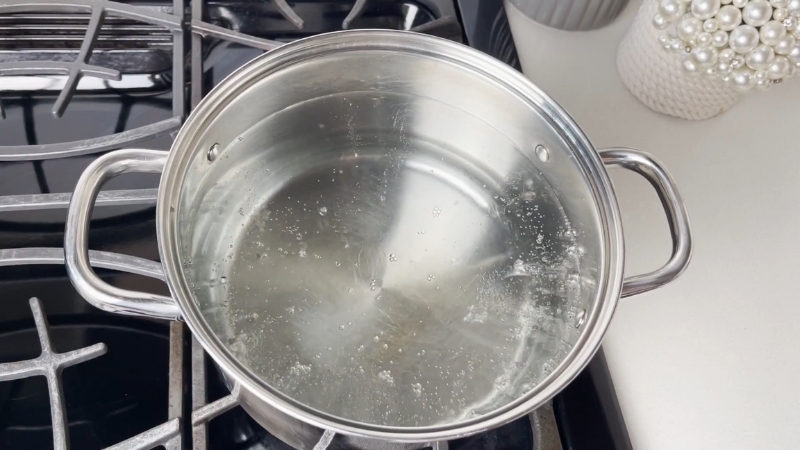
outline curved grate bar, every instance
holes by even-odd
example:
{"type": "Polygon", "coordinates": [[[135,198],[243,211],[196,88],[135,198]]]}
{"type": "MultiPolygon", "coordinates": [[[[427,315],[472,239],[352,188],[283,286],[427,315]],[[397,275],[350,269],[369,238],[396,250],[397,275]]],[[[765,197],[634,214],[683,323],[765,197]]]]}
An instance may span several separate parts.
{"type": "MultiPolygon", "coordinates": [[[[33,210],[41,210],[64,209],[68,208],[73,193],[51,193],[49,194],[31,194],[4,196],[0,196],[0,212],[7,212],[33,210]]],[[[156,204],[158,192],[157,188],[145,189],[119,190],[100,191],[94,206],[152,205],[156,204]]]]}
{"type": "Polygon", "coordinates": [[[165,423],[155,427],[138,435],[128,439],[118,444],[106,448],[105,450],[149,450],[160,445],[169,445],[173,439],[179,436],[180,430],[180,421],[177,417],[165,423]]]}
{"type": "MultiPolygon", "coordinates": [[[[0,75],[62,75],[69,74],[74,63],[54,61],[38,61],[33,63],[25,61],[17,61],[13,62],[0,63],[0,75]]],[[[79,64],[81,71],[88,75],[104,79],[113,80],[120,80],[120,71],[87,64],[79,64]]]]}
{"type": "Polygon", "coordinates": [[[329,430],[325,430],[317,443],[314,445],[313,450],[326,450],[330,445],[336,435],[335,431],[329,430]]]}
{"type": "Polygon", "coordinates": [[[281,42],[274,41],[256,37],[211,24],[197,19],[192,19],[191,24],[192,32],[203,36],[217,38],[236,43],[263,50],[268,51],[283,45],[281,42]]]}
{"type": "Polygon", "coordinates": [[[365,9],[368,0],[356,0],[351,10],[343,21],[342,24],[342,28],[346,30],[350,27],[351,23],[362,15],[365,9]]]}
{"type": "Polygon", "coordinates": [[[194,410],[191,415],[191,423],[193,427],[206,423],[210,420],[219,415],[239,405],[241,393],[241,387],[237,382],[233,387],[231,394],[213,402],[205,405],[194,410]]]}
{"type": "Polygon", "coordinates": [[[111,135],[77,141],[50,144],[34,145],[0,146],[0,162],[11,161],[28,161],[60,158],[97,153],[137,144],[178,130],[182,123],[181,117],[176,116],[169,119],[111,135]]]}
{"type": "Polygon", "coordinates": [[[299,17],[295,11],[290,7],[286,0],[270,0],[273,4],[278,10],[282,16],[299,29],[303,29],[304,25],[303,19],[299,17]]]}
{"type": "MultiPolygon", "coordinates": [[[[160,263],[137,257],[109,252],[89,250],[90,263],[94,267],[115,270],[135,274],[166,281],[163,269],[160,263]]],[[[63,248],[49,248],[31,247],[33,248],[0,249],[0,267],[7,266],[32,265],[64,265],[65,259],[63,248]]]]}

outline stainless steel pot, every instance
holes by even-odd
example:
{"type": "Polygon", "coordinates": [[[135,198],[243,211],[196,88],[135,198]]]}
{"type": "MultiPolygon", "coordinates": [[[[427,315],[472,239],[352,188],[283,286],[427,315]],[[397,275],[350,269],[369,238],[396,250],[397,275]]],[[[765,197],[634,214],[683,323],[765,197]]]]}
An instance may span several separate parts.
{"type": "MultiPolygon", "coordinates": [[[[182,318],[215,362],[240,386],[244,409],[269,428],[285,427],[400,442],[430,442],[459,437],[506,423],[542,405],[575,377],[597,350],[619,298],[653,289],[674,279],[686,268],[692,251],[689,224],[682,200],[669,175],[651,157],[631,149],[596,151],[570,117],[552,100],[519,73],[471,48],[411,32],[351,31],[318,36],[286,45],[254,60],[217,86],[188,118],[169,152],[124,149],[98,158],[79,179],[68,214],[65,244],[67,269],[74,286],[89,302],[106,311],[176,320],[182,318]],[[159,248],[172,298],[119,289],[106,284],[93,273],[87,256],[87,233],[92,205],[103,182],[115,175],[131,172],[163,172],[156,211],[159,248]],[[605,165],[626,167],[644,176],[658,190],[675,242],[671,259],[661,270],[623,279],[623,239],[619,210],[605,165]]],[[[312,445],[299,437],[296,446],[312,445]]]]}

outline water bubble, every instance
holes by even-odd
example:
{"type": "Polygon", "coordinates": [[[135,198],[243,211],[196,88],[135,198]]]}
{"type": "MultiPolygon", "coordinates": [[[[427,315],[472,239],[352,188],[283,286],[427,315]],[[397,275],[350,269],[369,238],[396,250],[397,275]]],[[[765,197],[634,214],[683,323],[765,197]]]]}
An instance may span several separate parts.
{"type": "Polygon", "coordinates": [[[535,153],[538,159],[542,162],[547,162],[549,159],[549,152],[547,148],[542,145],[537,145],[535,148],[535,153]]]}
{"type": "Polygon", "coordinates": [[[386,199],[384,195],[380,195],[380,197],[379,197],[381,202],[385,202],[386,199]]]}
{"type": "Polygon", "coordinates": [[[396,255],[392,254],[389,255],[389,260],[390,262],[394,262],[398,260],[397,259],[396,255]]]}
{"type": "Polygon", "coordinates": [[[415,396],[418,397],[420,397],[422,393],[422,387],[420,383],[416,383],[411,385],[415,396]]]}
{"type": "Polygon", "coordinates": [[[433,217],[439,217],[440,213],[441,215],[442,209],[437,206],[438,207],[434,207],[433,212],[433,217]]]}
{"type": "Polygon", "coordinates": [[[326,206],[325,208],[324,206],[319,208],[319,213],[321,216],[325,216],[327,213],[328,212],[326,206]]]}
{"type": "Polygon", "coordinates": [[[378,343],[380,339],[379,336],[375,336],[373,339],[373,341],[377,343],[377,341],[378,343]]]}
{"type": "Polygon", "coordinates": [[[427,278],[428,281],[431,281],[435,279],[434,275],[430,274],[429,274],[427,278]]]}
{"type": "Polygon", "coordinates": [[[225,278],[224,276],[220,278],[220,283],[224,285],[227,284],[228,281],[226,277],[225,278]]]}
{"type": "Polygon", "coordinates": [[[388,349],[388,344],[385,343],[384,345],[383,343],[383,347],[384,349],[388,349]]]}
{"type": "Polygon", "coordinates": [[[339,328],[341,330],[345,330],[346,326],[345,328],[345,325],[340,325],[339,328]]]}
{"type": "Polygon", "coordinates": [[[394,385],[394,381],[390,371],[388,370],[384,370],[378,373],[378,379],[390,385],[394,385]]]}
{"type": "Polygon", "coordinates": [[[335,266],[340,267],[341,265],[341,263],[337,261],[334,262],[335,266]]]}

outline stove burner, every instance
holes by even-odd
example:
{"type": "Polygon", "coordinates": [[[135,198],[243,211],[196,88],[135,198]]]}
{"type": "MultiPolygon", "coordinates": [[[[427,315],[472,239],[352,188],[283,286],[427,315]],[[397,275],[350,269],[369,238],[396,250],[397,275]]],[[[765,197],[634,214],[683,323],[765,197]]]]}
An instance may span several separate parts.
{"type": "Polygon", "coordinates": [[[61,373],[66,368],[84,362],[105,354],[107,349],[105,345],[101,343],[64,353],[56,353],[52,347],[46,319],[41,309],[41,305],[38,299],[32,298],[29,303],[32,311],[41,348],[41,353],[37,358],[24,361],[7,363],[0,365],[0,381],[15,380],[38,375],[46,376],[50,400],[54,445],[57,449],[66,448],[67,436],[67,431],[65,427],[64,395],[62,390],[61,373]]]}

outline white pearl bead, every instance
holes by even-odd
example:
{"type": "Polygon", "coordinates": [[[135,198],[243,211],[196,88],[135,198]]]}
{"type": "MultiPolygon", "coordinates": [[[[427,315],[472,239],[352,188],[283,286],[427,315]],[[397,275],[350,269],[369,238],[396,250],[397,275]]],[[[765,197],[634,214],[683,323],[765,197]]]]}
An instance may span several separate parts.
{"type": "Polygon", "coordinates": [[[786,5],[787,11],[791,13],[800,11],[800,0],[789,0],[788,4],[786,5]]]}
{"type": "Polygon", "coordinates": [[[787,73],[784,77],[784,79],[787,79],[792,77],[796,74],[797,70],[797,66],[790,64],[789,66],[789,70],[787,73]]]}
{"type": "Polygon", "coordinates": [[[796,45],[797,41],[793,36],[787,34],[780,38],[778,42],[774,47],[775,53],[779,55],[788,55],[796,45]]]}
{"type": "Polygon", "coordinates": [[[768,72],[765,70],[757,70],[754,75],[757,81],[765,80],[768,80],[768,72]]]}
{"type": "Polygon", "coordinates": [[[719,10],[721,6],[720,0],[692,0],[691,5],[691,11],[694,16],[698,18],[703,20],[712,18],[719,10]]]}
{"type": "Polygon", "coordinates": [[[731,31],[742,23],[742,11],[734,6],[729,5],[721,8],[716,17],[720,29],[726,31],[731,31]]]}
{"type": "Polygon", "coordinates": [[[777,21],[781,21],[788,17],[788,11],[784,8],[776,8],[773,13],[773,19],[777,21]]]}
{"type": "Polygon", "coordinates": [[[769,0],[770,4],[775,8],[784,8],[788,5],[789,1],[787,0],[769,0]]]}
{"type": "Polygon", "coordinates": [[[730,73],[732,69],[731,70],[730,64],[727,63],[719,60],[715,66],[715,70],[717,74],[724,75],[730,73]]]}
{"type": "Polygon", "coordinates": [[[734,6],[741,9],[742,8],[747,4],[749,0],[733,0],[732,2],[733,6],[734,6]]]}
{"type": "Polygon", "coordinates": [[[761,26],[768,22],[772,16],[772,6],[765,0],[752,0],[742,9],[743,20],[746,24],[754,26],[761,26]]]}
{"type": "Polygon", "coordinates": [[[777,56],[768,67],[769,78],[773,80],[782,78],[787,75],[790,69],[790,62],[786,57],[782,56],[777,56]]]}
{"type": "Polygon", "coordinates": [[[662,15],[658,14],[656,14],[653,18],[653,24],[656,28],[657,29],[662,30],[666,28],[669,24],[669,23],[662,15]]]}
{"type": "Polygon", "coordinates": [[[691,17],[684,17],[679,23],[677,27],[677,33],[679,37],[686,41],[689,41],[695,38],[700,32],[702,28],[702,23],[699,18],[691,17]]]}
{"type": "Polygon", "coordinates": [[[775,53],[771,46],[761,44],[747,54],[745,59],[747,66],[755,70],[762,69],[767,69],[775,58],[775,53]]]}
{"type": "Polygon", "coordinates": [[[782,37],[786,35],[786,29],[782,23],[773,20],[768,22],[760,28],[759,32],[761,41],[765,44],[772,46],[776,45],[782,37]]]}
{"type": "Polygon", "coordinates": [[[699,69],[706,69],[712,66],[717,62],[718,58],[718,52],[716,48],[712,47],[697,47],[691,53],[690,57],[699,69]]]}
{"type": "Polygon", "coordinates": [[[730,32],[729,44],[732,49],[738,53],[747,53],[755,48],[759,41],[759,33],[753,26],[747,25],[740,25],[730,32]]]}
{"type": "Polygon", "coordinates": [[[683,60],[682,65],[683,70],[688,74],[693,75],[695,75],[699,73],[700,69],[696,64],[691,58],[687,58],[683,60]]]}
{"type": "Polygon", "coordinates": [[[736,89],[740,91],[746,91],[750,89],[755,85],[756,81],[753,71],[747,68],[739,68],[732,71],[731,76],[731,81],[736,89]]]}
{"type": "Polygon", "coordinates": [[[682,3],[677,0],[661,0],[659,4],[659,12],[661,16],[665,19],[669,21],[676,20],[686,12],[685,4],[682,3]]]}
{"type": "Polygon", "coordinates": [[[668,34],[664,33],[659,36],[659,43],[666,49],[668,49],[671,41],[671,39],[668,34]]]}
{"type": "Polygon", "coordinates": [[[684,46],[683,42],[679,39],[678,38],[674,38],[671,42],[669,48],[670,50],[674,51],[678,51],[683,50],[684,46]]]}
{"type": "Polygon", "coordinates": [[[718,30],[712,34],[712,42],[715,47],[723,47],[727,46],[728,42],[728,33],[722,30],[718,30]]]}
{"type": "Polygon", "coordinates": [[[798,24],[798,19],[794,17],[788,17],[781,22],[784,27],[788,30],[792,30],[796,28],[798,24]]]}
{"type": "Polygon", "coordinates": [[[745,65],[744,57],[740,55],[737,55],[732,59],[730,63],[732,68],[735,69],[742,67],[745,65]]]}
{"type": "Polygon", "coordinates": [[[717,31],[719,29],[719,25],[716,19],[712,18],[704,21],[703,26],[703,30],[710,33],[717,31]]]}
{"type": "Polygon", "coordinates": [[[711,34],[706,32],[703,32],[698,35],[696,40],[698,45],[703,46],[709,46],[713,43],[712,42],[713,39],[711,34]]]}
{"type": "Polygon", "coordinates": [[[794,46],[786,56],[790,62],[794,63],[795,64],[800,64],[800,42],[794,46]]]}
{"type": "Polygon", "coordinates": [[[733,0],[721,0],[721,4],[723,5],[727,5],[733,2],[731,1],[733,0]]]}
{"type": "Polygon", "coordinates": [[[736,55],[736,53],[732,50],[733,49],[727,48],[719,52],[719,60],[724,62],[728,62],[728,63],[732,61],[736,55]]]}

